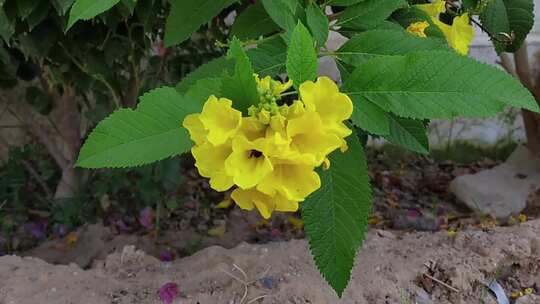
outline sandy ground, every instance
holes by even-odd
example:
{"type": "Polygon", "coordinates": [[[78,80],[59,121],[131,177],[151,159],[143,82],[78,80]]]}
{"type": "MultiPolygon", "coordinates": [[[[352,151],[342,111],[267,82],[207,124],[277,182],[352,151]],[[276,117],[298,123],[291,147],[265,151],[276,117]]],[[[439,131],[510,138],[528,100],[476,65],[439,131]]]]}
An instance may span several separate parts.
{"type": "MultiPolygon", "coordinates": [[[[215,246],[207,248],[191,256],[165,264],[142,252],[128,246],[100,261],[94,261],[90,269],[84,270],[75,264],[65,265],[52,265],[36,258],[11,256],[0,257],[0,304],[69,303],[91,304],[108,303],[161,303],[156,292],[160,286],[170,281],[178,283],[181,295],[174,303],[367,303],[371,304],[418,303],[497,303],[483,286],[496,277],[506,289],[517,289],[525,287],[540,288],[540,219],[511,227],[499,227],[491,231],[471,230],[460,232],[452,238],[444,232],[430,233],[425,232],[405,233],[377,230],[370,231],[365,246],[358,256],[351,281],[341,301],[322,279],[313,263],[305,239],[259,245],[242,244],[230,250],[215,246]],[[437,278],[442,284],[428,278],[424,274],[437,278]]],[[[522,299],[517,303],[540,303],[540,297],[532,295],[522,299]]]]}

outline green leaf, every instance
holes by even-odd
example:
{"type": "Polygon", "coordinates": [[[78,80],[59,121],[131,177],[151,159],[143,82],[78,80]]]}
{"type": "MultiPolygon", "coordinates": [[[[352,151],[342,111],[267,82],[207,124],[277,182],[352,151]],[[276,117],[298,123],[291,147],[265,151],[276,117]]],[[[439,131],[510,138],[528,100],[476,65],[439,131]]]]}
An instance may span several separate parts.
{"type": "Polygon", "coordinates": [[[66,31],[70,29],[78,20],[87,20],[91,19],[100,14],[108,10],[117,4],[121,0],[76,0],[71,9],[68,23],[66,31]]]}
{"type": "Polygon", "coordinates": [[[60,16],[64,16],[75,1],[76,0],[52,0],[51,2],[55,9],[57,11],[60,16]]]}
{"type": "Polygon", "coordinates": [[[302,204],[302,215],[312,254],[321,273],[340,297],[348,283],[357,251],[364,239],[368,226],[368,217],[371,210],[372,199],[365,154],[356,136],[349,136],[348,141],[349,149],[344,153],[337,151],[330,155],[331,166],[327,171],[320,170],[319,174],[321,178],[321,189],[311,195],[302,204]]]}
{"type": "Polygon", "coordinates": [[[258,2],[250,6],[239,15],[232,26],[230,35],[231,37],[235,36],[242,40],[255,39],[270,33],[280,31],[279,27],[273,22],[271,17],[268,15],[261,2],[258,2]]]}
{"type": "Polygon", "coordinates": [[[25,19],[35,10],[40,3],[40,1],[32,0],[17,0],[17,6],[18,12],[20,19],[24,20],[25,19]]]}
{"type": "Polygon", "coordinates": [[[314,80],[317,76],[317,55],[315,51],[313,39],[309,32],[303,24],[299,22],[292,33],[291,40],[287,54],[286,67],[289,78],[293,80],[294,87],[297,88],[304,82],[310,80],[314,80]]]}
{"type": "Polygon", "coordinates": [[[275,76],[284,71],[287,54],[287,46],[281,37],[274,37],[259,44],[256,48],[248,50],[247,53],[253,65],[254,71],[262,77],[267,76],[275,76]]]}
{"type": "Polygon", "coordinates": [[[514,52],[518,50],[533,26],[534,22],[534,4],[533,0],[491,0],[480,16],[481,21],[483,25],[489,32],[492,35],[499,39],[506,38],[499,33],[505,33],[509,35],[514,32],[515,40],[511,43],[507,44],[502,42],[494,41],[494,45],[498,53],[505,51],[514,52]]]}
{"type": "Polygon", "coordinates": [[[81,150],[76,166],[86,168],[100,168],[109,167],[113,168],[138,166],[150,163],[186,152],[191,148],[192,144],[187,132],[181,125],[185,116],[193,111],[195,107],[187,102],[174,88],[162,87],[149,92],[141,97],[141,101],[136,110],[128,109],[117,110],[104,120],[100,122],[88,137],[81,150]]]}
{"type": "Polygon", "coordinates": [[[412,151],[424,154],[429,154],[429,140],[428,142],[426,127],[422,121],[398,117],[394,115],[388,114],[388,118],[390,123],[390,133],[384,136],[388,141],[406,148],[412,151]]]}
{"type": "Polygon", "coordinates": [[[351,96],[354,103],[354,108],[353,113],[351,118],[355,125],[368,132],[372,134],[381,135],[381,136],[390,134],[390,121],[387,113],[378,106],[367,100],[360,98],[356,96],[351,96]]]}
{"type": "Polygon", "coordinates": [[[231,99],[235,108],[245,113],[250,106],[259,102],[259,96],[253,68],[249,59],[242,47],[239,40],[233,37],[227,56],[228,59],[233,59],[236,61],[233,75],[227,75],[223,77],[221,92],[223,97],[231,99]]]}
{"type": "Polygon", "coordinates": [[[306,12],[306,16],[307,24],[313,36],[317,42],[320,47],[324,47],[328,38],[329,32],[329,21],[327,17],[323,11],[319,6],[314,3],[312,3],[307,6],[306,12]]]}
{"type": "Polygon", "coordinates": [[[457,116],[472,117],[488,117],[496,114],[508,106],[513,106],[538,111],[538,106],[529,91],[522,86],[520,82],[508,74],[496,68],[450,52],[433,51],[413,53],[402,56],[389,56],[374,58],[359,66],[348,79],[344,86],[350,96],[354,96],[353,100],[363,98],[372,102],[386,111],[392,112],[399,116],[421,119],[442,118],[452,118],[457,116]]]}
{"type": "MultiPolygon", "coordinates": [[[[283,40],[279,37],[275,37],[262,42],[255,48],[250,49],[246,52],[253,65],[254,72],[262,76],[275,76],[283,70],[285,65],[287,47],[283,40]]],[[[219,77],[226,73],[233,71],[235,64],[234,60],[228,60],[224,57],[220,57],[200,66],[195,70],[183,78],[176,87],[179,92],[184,93],[194,84],[199,80],[205,78],[214,78],[219,77]]]]}
{"type": "Polygon", "coordinates": [[[421,38],[408,33],[402,30],[372,30],[360,33],[349,40],[335,53],[339,59],[350,65],[357,66],[372,58],[383,55],[399,55],[426,50],[450,50],[445,40],[437,38],[421,38]]]}
{"type": "Polygon", "coordinates": [[[358,3],[363,1],[365,0],[333,0],[329,1],[328,5],[337,6],[350,6],[358,3]]]}
{"type": "Polygon", "coordinates": [[[168,17],[167,18],[164,42],[167,47],[183,42],[190,37],[192,33],[199,29],[201,25],[209,21],[224,9],[238,0],[171,0],[171,9],[168,17]]]}
{"type": "Polygon", "coordinates": [[[367,30],[375,27],[386,19],[397,9],[407,5],[407,2],[403,0],[366,0],[354,5],[348,7],[339,18],[337,25],[348,28],[352,28],[360,30],[367,30]]]}
{"type": "Polygon", "coordinates": [[[231,71],[234,67],[234,61],[228,60],[224,57],[219,57],[208,62],[200,66],[192,72],[185,76],[178,84],[176,88],[180,93],[184,93],[188,91],[190,87],[195,84],[199,80],[205,78],[215,77],[219,77],[226,72],[231,71]]]}
{"type": "Polygon", "coordinates": [[[287,31],[292,31],[296,25],[297,21],[296,14],[296,10],[298,3],[296,0],[262,0],[262,3],[265,9],[268,14],[277,25],[287,31]]]}

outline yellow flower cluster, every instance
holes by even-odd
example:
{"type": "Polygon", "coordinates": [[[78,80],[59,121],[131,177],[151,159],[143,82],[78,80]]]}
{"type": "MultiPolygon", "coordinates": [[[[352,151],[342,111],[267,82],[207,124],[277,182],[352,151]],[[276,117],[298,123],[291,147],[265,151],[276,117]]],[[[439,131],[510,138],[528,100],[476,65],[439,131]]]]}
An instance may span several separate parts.
{"type": "Polygon", "coordinates": [[[443,22],[439,19],[441,13],[446,12],[445,0],[436,0],[431,3],[427,4],[415,5],[420,9],[425,12],[430,16],[432,22],[441,30],[450,46],[456,50],[460,54],[464,55],[468,54],[470,45],[474,37],[474,30],[471,24],[469,15],[465,13],[460,16],[454,17],[452,25],[449,25],[443,22]]]}
{"type": "Polygon", "coordinates": [[[320,178],[314,169],[323,164],[329,165],[327,155],[340,147],[344,151],[348,148],[344,138],[353,133],[343,122],[351,117],[353,109],[352,102],[346,94],[340,93],[336,84],[328,77],[319,77],[316,82],[308,81],[299,86],[299,99],[288,105],[279,103],[282,93],[290,88],[292,83],[282,83],[267,77],[260,79],[256,77],[260,99],[258,104],[247,111],[249,115],[243,117],[241,112],[232,107],[233,102],[229,99],[210,96],[204,105],[201,113],[188,115],[183,123],[195,144],[191,151],[196,161],[195,165],[202,176],[209,178],[211,187],[218,191],[225,191],[235,187],[231,195],[234,202],[242,208],[248,210],[256,208],[264,218],[270,218],[272,211],[297,211],[300,202],[320,187],[320,178]]]}

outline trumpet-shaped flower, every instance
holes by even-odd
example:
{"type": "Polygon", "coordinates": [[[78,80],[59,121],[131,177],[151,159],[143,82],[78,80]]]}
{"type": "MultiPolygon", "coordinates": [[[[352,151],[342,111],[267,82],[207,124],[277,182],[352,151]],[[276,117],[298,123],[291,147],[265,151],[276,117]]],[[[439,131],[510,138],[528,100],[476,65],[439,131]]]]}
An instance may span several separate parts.
{"type": "Polygon", "coordinates": [[[215,146],[210,143],[203,143],[205,144],[194,146],[191,150],[192,154],[195,160],[195,164],[201,176],[209,178],[211,187],[218,191],[225,191],[232,187],[234,183],[232,177],[226,174],[225,169],[225,162],[232,153],[232,149],[230,144],[224,144],[217,146],[215,146]]]}
{"type": "Polygon", "coordinates": [[[453,19],[452,26],[440,21],[440,14],[446,11],[444,0],[435,0],[434,3],[417,5],[417,7],[427,13],[431,18],[433,23],[441,30],[450,46],[456,50],[460,54],[465,55],[469,52],[469,47],[474,37],[474,29],[470,23],[470,19],[467,13],[458,16],[453,19]]]}
{"type": "Polygon", "coordinates": [[[339,148],[347,148],[344,138],[352,133],[344,123],[352,115],[352,103],[346,94],[340,93],[336,85],[329,78],[321,77],[315,82],[306,82],[300,86],[300,98],[289,105],[280,103],[281,93],[290,88],[292,83],[282,83],[267,77],[260,79],[256,76],[260,97],[259,102],[248,109],[249,116],[243,118],[240,111],[233,108],[231,100],[210,96],[204,105],[200,114],[190,114],[184,119],[183,124],[195,144],[191,150],[198,170],[201,175],[210,179],[210,187],[221,192],[236,186],[230,197],[242,208],[250,210],[256,208],[263,217],[267,218],[275,211],[296,211],[300,202],[321,187],[321,180],[314,168],[323,165],[326,169],[329,165],[328,155],[339,148]]]}
{"type": "Polygon", "coordinates": [[[199,118],[207,132],[208,130],[207,140],[214,145],[219,145],[224,143],[235,135],[236,131],[239,129],[241,122],[241,112],[232,108],[232,101],[223,97],[219,99],[212,95],[203,106],[203,110],[199,116],[199,118]]]}
{"type": "Polygon", "coordinates": [[[290,200],[297,201],[302,201],[310,194],[320,188],[321,184],[320,178],[314,170],[314,167],[309,165],[285,162],[274,164],[274,170],[261,181],[257,187],[257,190],[271,196],[275,196],[277,192],[290,200]]]}
{"type": "Polygon", "coordinates": [[[242,189],[246,189],[251,188],[258,184],[263,178],[273,170],[272,164],[266,154],[268,142],[267,139],[263,138],[257,139],[254,142],[248,141],[245,137],[239,136],[233,139],[232,146],[233,151],[226,160],[225,163],[226,172],[233,178],[235,184],[242,189]]]}
{"type": "Polygon", "coordinates": [[[279,194],[272,196],[263,193],[254,188],[246,189],[237,188],[232,192],[231,197],[239,206],[241,208],[245,210],[252,210],[255,206],[264,219],[270,218],[272,212],[276,211],[289,212],[297,211],[299,206],[297,201],[290,200],[279,194]]]}

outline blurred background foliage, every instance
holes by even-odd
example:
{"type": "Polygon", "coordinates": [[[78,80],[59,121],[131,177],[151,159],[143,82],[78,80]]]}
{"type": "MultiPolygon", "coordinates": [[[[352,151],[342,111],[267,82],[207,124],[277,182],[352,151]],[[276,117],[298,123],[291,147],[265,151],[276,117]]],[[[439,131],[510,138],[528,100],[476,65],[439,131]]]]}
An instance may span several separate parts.
{"type": "MultiPolygon", "coordinates": [[[[114,212],[132,213],[137,219],[137,212],[147,206],[156,209],[158,205],[173,209],[179,205],[178,188],[183,181],[181,170],[182,162],[180,158],[170,159],[153,165],[133,169],[85,171],[72,168],[81,144],[94,125],[118,107],[135,107],[138,96],[148,90],[166,84],[175,84],[185,75],[201,64],[223,55],[223,50],[215,46],[215,41],[226,41],[226,29],[224,19],[234,7],[224,11],[198,31],[189,41],[173,47],[164,47],[163,34],[169,1],[155,0],[123,1],[97,18],[86,22],[78,22],[66,33],[69,9],[75,0],[0,0],[0,119],[11,118],[14,124],[0,127],[0,145],[3,159],[0,164],[0,252],[14,234],[28,232],[37,239],[51,233],[63,234],[77,226],[114,212]]],[[[17,249],[25,244],[10,244],[9,250],[17,249]]]]}

